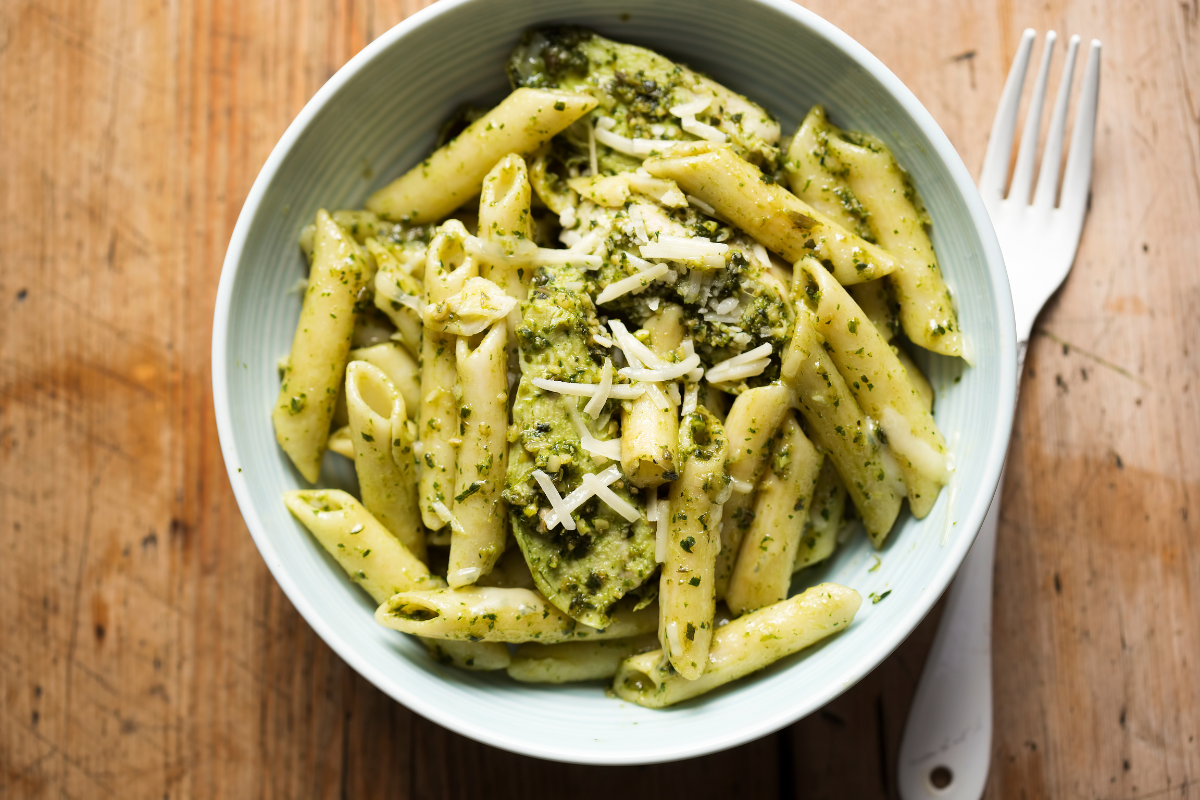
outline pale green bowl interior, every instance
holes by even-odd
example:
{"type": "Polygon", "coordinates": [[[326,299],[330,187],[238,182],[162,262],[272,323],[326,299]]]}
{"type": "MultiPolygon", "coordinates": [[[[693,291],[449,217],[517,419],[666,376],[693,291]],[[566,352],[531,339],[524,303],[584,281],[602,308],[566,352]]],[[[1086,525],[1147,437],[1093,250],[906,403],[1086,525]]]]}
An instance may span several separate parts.
{"type": "MultiPolygon", "coordinates": [[[[743,0],[719,0],[699,6],[686,0],[644,2],[467,0],[440,3],[384,36],[342,69],[306,108],[272,155],[244,208],[225,264],[214,331],[214,390],[223,451],[241,510],[268,565],[300,612],[343,658],[388,694],[436,722],[483,741],[529,755],[587,763],[643,763],[685,757],[728,747],[770,732],[819,707],[864,676],[907,636],[945,588],[969,546],[997,483],[1013,407],[1015,350],[1009,293],[995,240],[969,176],[938,128],[903,85],[849,38],[796,6],[743,0]],[[775,112],[790,132],[813,103],[824,103],[837,125],[872,132],[888,143],[914,178],[935,222],[934,241],[976,356],[976,366],[934,356],[922,360],[937,392],[936,419],[957,452],[954,482],[925,521],[903,517],[880,556],[883,566],[871,573],[875,553],[862,535],[845,545],[828,564],[800,575],[798,584],[836,581],[868,594],[892,590],[878,606],[867,601],[849,631],[735,685],[667,711],[649,711],[606,697],[600,684],[540,687],[517,684],[501,674],[461,672],[434,664],[415,641],[376,625],[370,597],[356,588],[285,509],[280,494],[306,485],[276,445],[268,415],[278,388],[276,361],[289,350],[300,299],[287,291],[306,273],[296,237],[318,208],[352,207],[428,153],[442,120],[463,102],[497,100],[507,89],[502,65],[522,30],[555,21],[591,26],[608,36],[650,46],[700,69],[775,112]]],[[[329,454],[323,479],[327,486],[353,484],[349,463],[329,454]]]]}

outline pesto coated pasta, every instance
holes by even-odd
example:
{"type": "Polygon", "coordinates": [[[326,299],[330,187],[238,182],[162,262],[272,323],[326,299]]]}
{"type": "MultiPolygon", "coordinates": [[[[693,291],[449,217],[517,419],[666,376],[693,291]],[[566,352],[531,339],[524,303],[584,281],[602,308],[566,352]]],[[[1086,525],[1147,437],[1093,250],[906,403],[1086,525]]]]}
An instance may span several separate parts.
{"type": "Polygon", "coordinates": [[[512,93],[490,111],[465,111],[448,125],[461,131],[368,199],[365,210],[320,211],[300,239],[311,265],[292,351],[285,359],[273,419],[279,443],[306,481],[317,482],[325,450],[353,461],[361,499],[333,488],[287,493],[286,506],[376,604],[379,624],[420,638],[434,658],[466,669],[505,670],[517,682],[611,681],[615,695],[653,709],[688,700],[849,628],[862,601],[857,590],[812,579],[812,565],[838,558],[838,545],[861,525],[875,548],[883,548],[905,501],[916,518],[930,514],[954,462],[933,417],[936,398],[910,347],[953,358],[968,349],[930,238],[931,221],[909,176],[879,138],[836,128],[818,106],[786,141],[772,113],[716,82],[651,51],[568,26],[526,33],[507,61],[512,93]]]}

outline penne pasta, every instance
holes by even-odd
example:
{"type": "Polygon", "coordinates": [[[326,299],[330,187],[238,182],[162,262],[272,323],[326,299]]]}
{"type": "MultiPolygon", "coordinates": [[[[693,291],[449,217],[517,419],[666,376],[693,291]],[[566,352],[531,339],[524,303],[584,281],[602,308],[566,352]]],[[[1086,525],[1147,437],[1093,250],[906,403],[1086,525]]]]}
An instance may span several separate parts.
{"type": "Polygon", "coordinates": [[[509,643],[536,642],[551,644],[570,641],[626,638],[654,631],[658,610],[652,606],[638,611],[625,610],[614,613],[608,628],[598,629],[583,625],[557,609],[538,593],[523,588],[472,587],[403,592],[394,595],[379,606],[375,618],[383,625],[406,633],[442,639],[509,643]]]}
{"type": "MultiPolygon", "coordinates": [[[[622,414],[621,461],[623,471],[633,485],[644,488],[654,488],[672,479],[676,474],[676,453],[678,449],[678,405],[667,396],[658,383],[646,383],[646,392],[631,403],[622,414]]],[[[682,344],[683,332],[681,321],[683,309],[676,303],[664,307],[647,319],[644,326],[650,334],[650,349],[657,357],[664,358],[682,344]]]]}
{"type": "Polygon", "coordinates": [[[897,359],[903,367],[909,381],[916,393],[922,405],[928,412],[932,413],[934,401],[934,389],[920,368],[904,348],[894,345],[892,347],[897,359]]]}
{"type": "Polygon", "coordinates": [[[725,598],[744,535],[754,519],[754,489],[770,456],[772,437],[786,416],[790,404],[791,392],[785,385],[774,384],[748,390],[736,398],[725,420],[725,429],[729,447],[726,465],[733,490],[724,507],[721,529],[721,543],[716,572],[716,598],[725,598]]]}
{"type": "Polygon", "coordinates": [[[653,651],[631,657],[622,663],[614,679],[612,690],[621,699],[651,708],[663,708],[703,694],[732,681],[750,674],[849,627],[862,601],[858,591],[830,583],[824,583],[783,601],[744,615],[719,628],[714,635],[704,672],[692,681],[670,669],[661,651],[653,651]]]}
{"type": "Polygon", "coordinates": [[[891,342],[899,331],[899,324],[894,297],[887,278],[883,278],[847,287],[848,291],[862,309],[866,316],[887,341],[891,342]]]}
{"type": "Polygon", "coordinates": [[[291,512],[314,536],[355,582],[360,585],[378,602],[402,591],[436,588],[442,584],[441,579],[431,574],[424,563],[352,496],[338,489],[290,491],[285,494],[285,503],[291,512]]]}
{"type": "MultiPolygon", "coordinates": [[[[524,244],[526,248],[534,239],[533,221],[530,209],[532,193],[525,161],[518,154],[510,153],[502,158],[484,178],[479,209],[479,233],[500,250],[500,257],[480,260],[480,276],[494,282],[508,295],[519,300],[526,299],[528,282],[532,277],[532,265],[517,265],[515,257],[524,244]]],[[[510,317],[509,334],[515,347],[515,333],[519,317],[518,313],[510,317]]]]}
{"type": "MultiPolygon", "coordinates": [[[[437,530],[448,524],[454,497],[452,493],[456,478],[456,456],[455,443],[458,439],[458,406],[452,391],[458,377],[455,362],[456,336],[427,330],[422,338],[421,383],[423,390],[419,415],[420,449],[418,454],[420,488],[419,497],[422,520],[428,529],[437,530]]],[[[426,304],[443,303],[463,286],[467,279],[474,276],[477,268],[462,246],[468,233],[461,223],[453,219],[441,226],[428,250],[425,272],[426,304]]]]}
{"type": "Polygon", "coordinates": [[[880,546],[890,530],[899,512],[905,493],[898,466],[881,441],[873,424],[864,412],[824,346],[815,315],[802,304],[798,304],[794,333],[782,369],[783,379],[793,390],[796,402],[808,425],[809,436],[830,456],[854,504],[873,543],[880,546]]]}
{"type": "Polygon", "coordinates": [[[910,508],[915,518],[924,518],[932,508],[942,487],[948,482],[947,452],[945,441],[894,352],[846,292],[821,265],[806,257],[796,264],[797,297],[801,298],[816,314],[817,327],[829,346],[831,357],[862,408],[878,422],[898,463],[906,485],[910,508]]]}
{"type": "Polygon", "coordinates": [[[405,403],[405,411],[409,418],[415,419],[419,410],[421,401],[420,384],[420,367],[415,357],[405,348],[393,342],[388,342],[368,347],[355,349],[350,352],[349,357],[351,361],[363,361],[371,364],[380,369],[399,392],[405,403]]]}
{"type": "Polygon", "coordinates": [[[349,416],[349,432],[354,451],[354,461],[363,503],[367,510],[394,535],[420,560],[425,561],[425,534],[417,504],[415,465],[412,452],[413,433],[406,415],[404,399],[381,369],[365,361],[352,361],[347,368],[345,389],[349,416]]]}
{"type": "Polygon", "coordinates": [[[411,223],[434,222],[445,217],[479,193],[485,176],[508,153],[530,153],[593,108],[597,101],[585,94],[540,89],[520,88],[413,169],[370,197],[365,204],[369,210],[384,218],[411,223]]]}
{"type": "MultiPolygon", "coordinates": [[[[419,356],[422,331],[420,310],[425,293],[420,277],[410,274],[390,250],[374,238],[368,238],[364,245],[378,267],[373,282],[375,307],[386,315],[396,328],[401,344],[414,357],[419,356]]],[[[410,407],[416,409],[418,405],[414,404],[410,407]]]]}
{"type": "Polygon", "coordinates": [[[703,141],[674,146],[666,155],[645,160],[644,168],[654,176],[674,180],[682,190],[712,206],[718,214],[727,218],[767,248],[793,262],[807,254],[829,262],[838,281],[846,285],[876,279],[896,269],[895,260],[883,251],[829,219],[779,185],[766,181],[757,167],[743,160],[730,150],[703,141]]]}
{"type": "Polygon", "coordinates": [[[711,638],[715,605],[715,570],[720,541],[722,506],[729,494],[729,479],[725,469],[727,446],[723,425],[701,405],[683,421],[680,439],[681,472],[679,479],[671,484],[666,543],[659,594],[661,613],[659,635],[672,666],[686,679],[696,679],[704,670],[711,638]]]}
{"type": "Polygon", "coordinates": [[[789,150],[790,182],[798,195],[821,194],[838,197],[870,232],[872,240],[896,259],[896,270],[887,278],[898,300],[900,322],[908,338],[917,345],[950,357],[963,355],[961,335],[951,293],[944,281],[927,230],[929,218],[911,180],[884,144],[870,135],[846,132],[829,123],[820,105],[811,110],[789,150]]]}
{"type": "Polygon", "coordinates": [[[648,633],[636,637],[597,641],[569,642],[547,645],[532,643],[523,644],[518,647],[507,670],[509,677],[524,683],[567,683],[610,679],[614,676],[621,662],[633,655],[658,649],[659,643],[654,633],[648,633]]]}
{"type": "Polygon", "coordinates": [[[536,585],[531,572],[520,549],[510,540],[506,545],[504,551],[493,568],[476,582],[476,586],[484,586],[502,588],[519,588],[531,590],[536,590],[536,585]]]}
{"type": "Polygon", "coordinates": [[[809,512],[794,562],[793,572],[818,563],[830,557],[836,548],[838,535],[843,525],[847,491],[831,459],[826,457],[817,479],[809,512]]]}
{"type": "Polygon", "coordinates": [[[327,441],[327,450],[352,460],[355,458],[355,454],[353,442],[351,439],[349,425],[347,424],[331,432],[327,441]]]}
{"type": "Polygon", "coordinates": [[[756,496],[754,517],[749,530],[743,540],[725,600],[731,611],[739,615],[786,599],[798,551],[824,457],[805,436],[793,416],[789,415],[777,432],[769,468],[760,482],[756,496]]]}
{"type": "Polygon", "coordinates": [[[447,581],[452,588],[471,584],[490,571],[503,551],[508,533],[507,512],[501,497],[507,461],[507,416],[508,400],[506,325],[502,319],[493,326],[473,351],[466,336],[457,338],[456,366],[458,373],[458,435],[461,440],[457,461],[453,512],[459,525],[452,533],[447,581]]]}
{"type": "MultiPolygon", "coordinates": [[[[294,516],[305,526],[354,581],[360,585],[378,604],[397,592],[441,588],[445,582],[435,575],[361,505],[350,494],[337,490],[305,490],[285,493],[285,503],[294,516]]],[[[504,645],[472,642],[444,642],[422,639],[435,660],[467,669],[494,670],[507,668],[511,660],[504,645]]]]}
{"type": "Polygon", "coordinates": [[[353,239],[336,224],[328,212],[322,210],[317,213],[312,265],[295,336],[272,417],[278,443],[304,478],[312,484],[317,480],[351,344],[359,291],[371,278],[367,259],[353,239]]]}

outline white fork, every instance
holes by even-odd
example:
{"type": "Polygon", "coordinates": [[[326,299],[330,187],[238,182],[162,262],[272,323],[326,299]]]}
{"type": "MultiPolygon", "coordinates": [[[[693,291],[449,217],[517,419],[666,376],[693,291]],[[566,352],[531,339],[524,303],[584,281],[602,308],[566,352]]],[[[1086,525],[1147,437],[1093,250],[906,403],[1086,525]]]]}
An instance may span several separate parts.
{"type": "MultiPolygon", "coordinates": [[[[999,239],[1012,290],[1018,339],[1018,384],[1035,317],[1071,270],[1088,204],[1099,88],[1100,41],[1092,40],[1084,72],[1083,85],[1059,202],[1055,205],[1071,82],[1080,37],[1071,38],[1036,187],[1030,198],[1041,116],[1056,34],[1048,31],[1008,195],[1004,194],[1020,100],[1036,31],[1025,30],[1004,88],[987,147],[979,188],[999,239]]],[[[978,800],[985,789],[991,752],[992,724],[991,644],[993,567],[1000,498],[998,490],[975,542],[948,593],[946,606],[908,716],[898,763],[900,795],[905,799],[978,800]]]]}

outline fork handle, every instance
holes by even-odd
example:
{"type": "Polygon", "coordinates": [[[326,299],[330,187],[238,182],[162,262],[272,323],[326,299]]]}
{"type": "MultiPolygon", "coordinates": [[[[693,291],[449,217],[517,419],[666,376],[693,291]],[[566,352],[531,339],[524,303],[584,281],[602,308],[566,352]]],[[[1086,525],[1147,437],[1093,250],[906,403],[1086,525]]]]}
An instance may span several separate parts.
{"type": "Polygon", "coordinates": [[[988,775],[992,734],[992,675],[991,648],[993,568],[1000,499],[999,487],[976,539],[949,591],[945,609],[911,707],[899,753],[898,786],[903,800],[977,800],[982,796],[988,775]],[[948,777],[948,785],[939,781],[948,777]]]}

